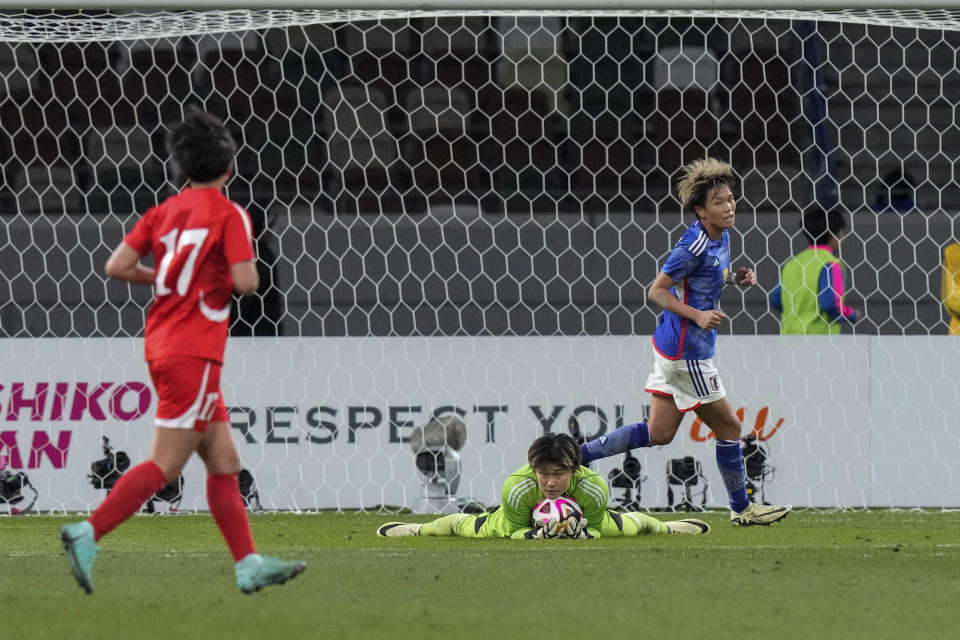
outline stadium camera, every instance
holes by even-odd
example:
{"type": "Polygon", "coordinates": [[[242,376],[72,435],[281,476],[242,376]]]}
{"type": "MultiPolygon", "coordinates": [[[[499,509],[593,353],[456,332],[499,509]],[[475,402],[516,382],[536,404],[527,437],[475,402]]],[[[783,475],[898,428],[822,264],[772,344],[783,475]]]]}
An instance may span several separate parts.
{"type": "Polygon", "coordinates": [[[708,486],[706,478],[703,474],[701,464],[691,456],[680,458],[672,459],[667,462],[666,468],[668,501],[670,509],[674,510],[699,511],[704,511],[708,486]],[[684,499],[674,506],[674,494],[672,486],[682,486],[684,490],[684,499]],[[699,505],[694,505],[693,487],[699,484],[702,479],[702,487],[698,494],[701,499],[699,505]]]}
{"type": "Polygon", "coordinates": [[[756,502],[757,492],[759,484],[759,496],[761,504],[770,505],[765,499],[764,492],[766,481],[772,481],[776,469],[766,462],[769,455],[767,447],[761,443],[755,434],[750,434],[742,439],[741,450],[745,465],[745,473],[747,478],[746,489],[748,497],[751,501],[756,502]]]}
{"type": "Polygon", "coordinates": [[[247,508],[251,511],[258,511],[262,510],[259,496],[252,473],[247,468],[242,468],[239,473],[238,480],[240,493],[247,508]]]}
{"type": "MultiPolygon", "coordinates": [[[[570,434],[574,439],[578,446],[583,446],[587,439],[581,430],[579,422],[575,415],[571,415],[568,421],[568,430],[570,434]]],[[[592,463],[581,463],[588,468],[593,468],[592,463]]]]}
{"type": "Polygon", "coordinates": [[[615,468],[609,473],[608,478],[613,488],[624,489],[624,495],[615,499],[616,503],[622,508],[628,511],[640,511],[640,486],[649,477],[643,473],[640,461],[627,450],[621,469],[615,468]],[[633,494],[634,490],[636,494],[634,498],[633,494]]]}
{"type": "Polygon", "coordinates": [[[409,442],[415,456],[415,464],[424,485],[424,494],[413,510],[417,513],[439,513],[443,514],[456,513],[461,511],[456,495],[459,484],[461,468],[459,451],[464,446],[466,439],[466,426],[458,416],[433,417],[422,427],[415,428],[411,434],[409,442]]]}
{"type": "Polygon", "coordinates": [[[571,415],[568,424],[568,430],[578,445],[582,446],[585,443],[586,439],[580,428],[579,422],[575,415],[571,415]]]}
{"type": "Polygon", "coordinates": [[[152,514],[158,512],[158,507],[153,503],[167,503],[166,512],[173,513],[179,511],[179,506],[183,496],[183,488],[185,483],[182,474],[174,481],[166,485],[154,494],[146,503],[144,507],[148,514],[152,514]]]}
{"type": "Polygon", "coordinates": [[[33,487],[25,473],[21,471],[11,471],[6,469],[7,461],[6,456],[0,456],[0,505],[5,505],[9,515],[22,515],[28,513],[34,505],[38,496],[38,491],[33,487]],[[21,504],[25,497],[23,493],[25,489],[31,492],[32,496],[26,505],[21,504]]]}
{"type": "Polygon", "coordinates": [[[109,493],[118,479],[130,467],[130,458],[124,451],[114,451],[107,436],[102,436],[104,457],[91,463],[91,473],[87,477],[90,482],[95,489],[105,489],[109,493]]]}

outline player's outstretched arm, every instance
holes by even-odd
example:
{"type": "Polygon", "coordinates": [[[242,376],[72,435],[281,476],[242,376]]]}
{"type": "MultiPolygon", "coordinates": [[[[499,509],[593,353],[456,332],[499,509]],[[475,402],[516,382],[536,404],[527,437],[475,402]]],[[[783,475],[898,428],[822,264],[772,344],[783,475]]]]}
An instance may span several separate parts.
{"type": "Polygon", "coordinates": [[[116,248],[105,264],[105,272],[108,277],[137,284],[153,284],[155,276],[154,268],[143,266],[139,261],[141,256],[137,251],[122,241],[116,248]]]}

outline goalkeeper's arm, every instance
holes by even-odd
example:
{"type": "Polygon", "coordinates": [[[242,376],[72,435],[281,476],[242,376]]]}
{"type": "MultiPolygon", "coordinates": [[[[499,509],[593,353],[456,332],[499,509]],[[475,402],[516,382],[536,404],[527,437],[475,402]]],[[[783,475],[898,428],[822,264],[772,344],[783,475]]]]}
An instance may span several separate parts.
{"type": "Polygon", "coordinates": [[[513,474],[505,480],[501,493],[502,503],[500,509],[502,513],[502,523],[504,530],[504,535],[508,534],[511,538],[524,537],[532,530],[531,523],[531,516],[533,508],[538,501],[539,492],[536,481],[526,476],[513,474]]]}
{"type": "Polygon", "coordinates": [[[583,539],[595,537],[598,535],[595,531],[587,528],[588,518],[585,516],[581,517],[571,516],[566,521],[565,533],[564,537],[575,539],[583,539]]]}

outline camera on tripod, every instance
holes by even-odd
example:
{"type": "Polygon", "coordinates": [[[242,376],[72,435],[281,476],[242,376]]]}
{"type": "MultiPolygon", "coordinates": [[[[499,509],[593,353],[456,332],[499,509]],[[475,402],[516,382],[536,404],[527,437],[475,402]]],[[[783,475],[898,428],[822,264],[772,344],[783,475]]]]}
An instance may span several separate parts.
{"type": "Polygon", "coordinates": [[[581,446],[586,442],[586,438],[580,428],[579,422],[576,416],[571,415],[568,421],[568,429],[571,435],[577,444],[581,446]]]}
{"type": "Polygon", "coordinates": [[[28,513],[34,505],[38,496],[38,492],[31,484],[26,474],[21,471],[11,471],[6,469],[7,461],[6,456],[0,456],[0,506],[6,505],[6,512],[10,515],[20,515],[28,513]],[[24,490],[31,492],[32,496],[26,504],[22,504],[24,497],[24,490]]]}
{"type": "Polygon", "coordinates": [[[415,467],[423,486],[423,497],[415,504],[414,513],[434,513],[447,514],[461,512],[461,505],[456,495],[461,477],[461,458],[458,452],[465,444],[467,436],[466,426],[457,415],[446,415],[432,418],[424,425],[416,427],[411,434],[409,443],[414,456],[415,467]]]}
{"type": "Polygon", "coordinates": [[[109,493],[118,479],[130,466],[130,458],[124,451],[114,451],[107,436],[102,436],[104,457],[91,463],[91,473],[87,477],[90,482],[95,489],[105,489],[109,493]]]}
{"type": "Polygon", "coordinates": [[[756,502],[759,487],[759,500],[761,504],[769,505],[764,496],[765,482],[772,481],[776,468],[767,463],[769,452],[766,446],[760,442],[755,434],[750,434],[742,439],[741,450],[745,465],[746,489],[748,497],[752,502],[756,502]]]}
{"type": "Polygon", "coordinates": [[[185,483],[182,474],[177,479],[169,483],[159,490],[148,499],[144,506],[147,513],[151,514],[161,512],[156,503],[167,503],[166,513],[175,513],[179,511],[179,506],[183,496],[183,488],[185,483]]]}
{"type": "Polygon", "coordinates": [[[238,477],[239,490],[246,507],[251,511],[258,511],[262,510],[258,491],[252,474],[247,468],[241,468],[238,477]]]}
{"type": "MultiPolygon", "coordinates": [[[[125,471],[129,470],[131,463],[129,456],[123,451],[115,451],[111,445],[108,437],[102,436],[104,457],[91,463],[91,474],[86,475],[94,489],[105,489],[108,495],[125,471]]],[[[174,481],[168,484],[155,493],[143,506],[148,513],[154,513],[158,510],[154,502],[165,502],[169,504],[168,511],[173,512],[177,511],[182,498],[184,481],[182,475],[174,481]]]]}
{"type": "Polygon", "coordinates": [[[640,511],[641,484],[649,477],[642,472],[642,467],[639,460],[628,451],[625,454],[621,468],[615,468],[607,475],[612,488],[625,490],[623,496],[615,498],[615,502],[623,509],[629,511],[640,511]]]}
{"type": "Polygon", "coordinates": [[[672,510],[704,511],[708,486],[706,479],[702,472],[701,464],[692,455],[681,458],[672,459],[668,461],[666,467],[668,502],[672,510]],[[674,505],[674,495],[673,486],[683,487],[683,498],[678,504],[674,505]],[[692,488],[698,485],[702,488],[696,494],[692,488]],[[700,498],[700,505],[694,504],[695,495],[700,498]]]}

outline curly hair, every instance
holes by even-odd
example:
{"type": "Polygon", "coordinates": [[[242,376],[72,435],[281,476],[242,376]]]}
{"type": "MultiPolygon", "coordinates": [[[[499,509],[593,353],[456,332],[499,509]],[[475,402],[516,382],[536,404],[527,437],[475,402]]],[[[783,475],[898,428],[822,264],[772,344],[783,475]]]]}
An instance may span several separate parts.
{"type": "Polygon", "coordinates": [[[725,186],[733,190],[737,181],[730,164],[711,157],[706,157],[690,163],[684,167],[684,174],[677,186],[677,194],[683,206],[695,212],[696,208],[705,206],[707,197],[712,189],[718,189],[725,186]]]}
{"type": "Polygon", "coordinates": [[[229,131],[218,118],[195,107],[190,107],[185,120],[170,131],[167,138],[167,147],[183,173],[189,180],[199,183],[209,182],[218,178],[228,171],[233,165],[237,145],[229,131]]]}
{"type": "Polygon", "coordinates": [[[528,451],[528,462],[534,470],[547,464],[555,464],[566,470],[576,470],[580,465],[581,458],[580,447],[571,435],[563,433],[547,433],[533,441],[528,451]]]}

